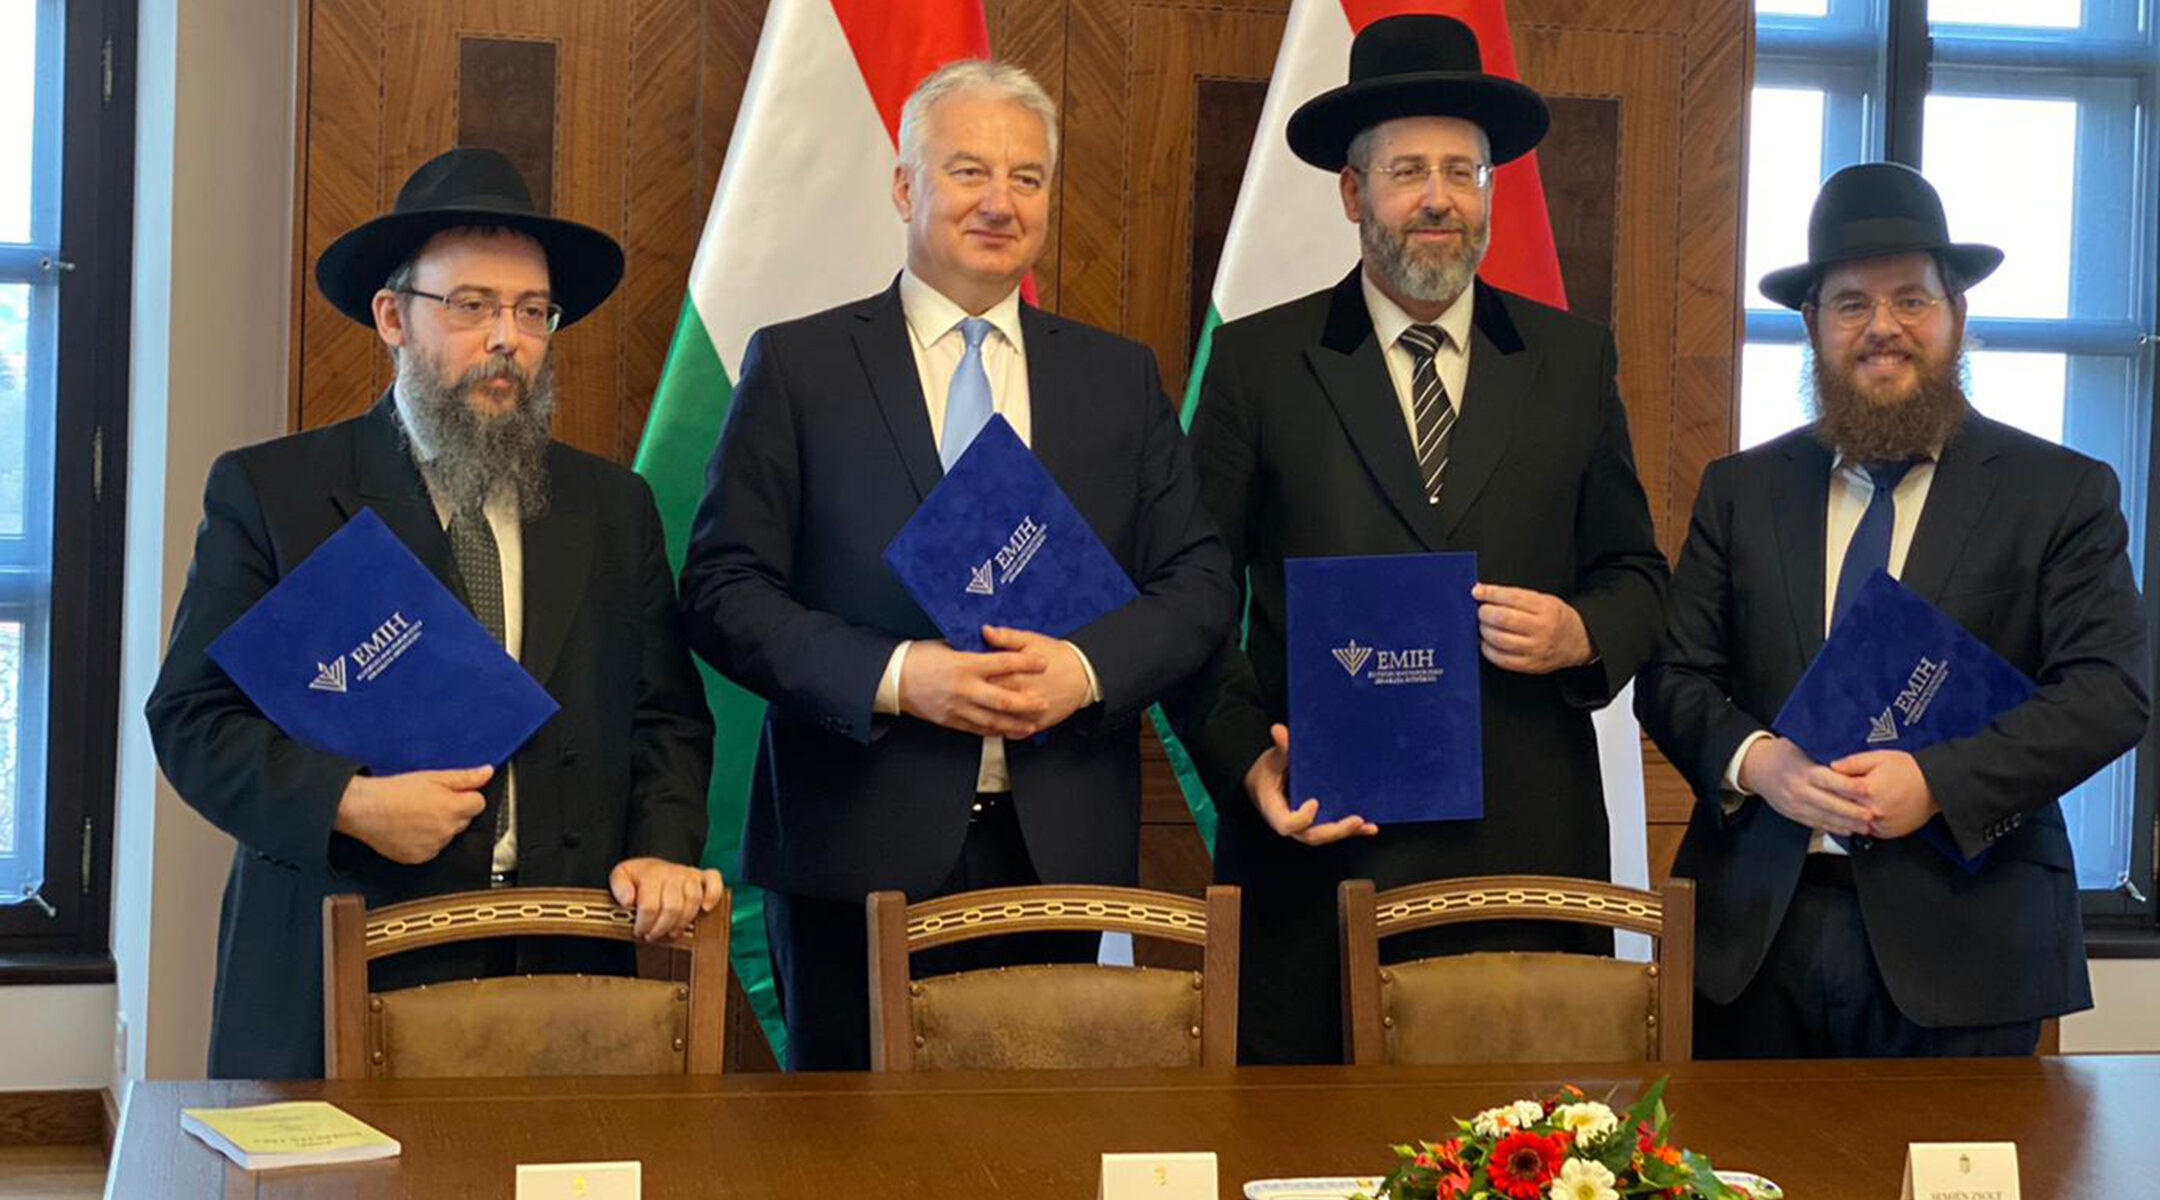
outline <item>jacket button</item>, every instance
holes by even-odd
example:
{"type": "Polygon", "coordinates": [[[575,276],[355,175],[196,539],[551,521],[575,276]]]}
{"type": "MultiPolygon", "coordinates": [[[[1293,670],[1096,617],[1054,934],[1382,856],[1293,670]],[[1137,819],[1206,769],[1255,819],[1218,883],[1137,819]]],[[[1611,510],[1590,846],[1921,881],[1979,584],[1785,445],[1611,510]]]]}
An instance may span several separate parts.
{"type": "Polygon", "coordinates": [[[561,839],[561,845],[568,849],[577,849],[582,843],[582,835],[577,832],[566,832],[561,839]]]}

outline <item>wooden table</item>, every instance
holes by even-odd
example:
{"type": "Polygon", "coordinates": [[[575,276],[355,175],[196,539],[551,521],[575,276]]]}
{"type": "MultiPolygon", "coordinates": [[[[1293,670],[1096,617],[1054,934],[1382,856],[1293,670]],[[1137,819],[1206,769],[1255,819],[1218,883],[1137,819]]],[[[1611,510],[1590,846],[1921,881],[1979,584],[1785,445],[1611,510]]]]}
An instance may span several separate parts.
{"type": "MultiPolygon", "coordinates": [[[[1225,1197],[1237,1197],[1244,1179],[1381,1171],[1391,1164],[1390,1143],[1443,1132],[1449,1119],[1572,1081],[1625,1103],[1660,1072],[1635,1065],[1567,1067],[1490,1066],[796,1076],[555,1080],[136,1084],[125,1101],[109,1197],[509,1197],[516,1162],[642,1159],[647,1197],[1083,1198],[1093,1195],[1102,1151],[1217,1151],[1225,1197]],[[179,1129],[179,1107],[327,1097],[402,1141],[402,1159],[363,1165],[247,1175],[179,1129]]],[[[1678,1141],[1725,1167],[1754,1170],[1780,1182],[1795,1200],[1896,1197],[1907,1142],[2016,1140],[2028,1200],[2160,1194],[2160,1056],[1961,1060],[1693,1063],[1672,1068],[1668,1099],[1678,1141]]]]}

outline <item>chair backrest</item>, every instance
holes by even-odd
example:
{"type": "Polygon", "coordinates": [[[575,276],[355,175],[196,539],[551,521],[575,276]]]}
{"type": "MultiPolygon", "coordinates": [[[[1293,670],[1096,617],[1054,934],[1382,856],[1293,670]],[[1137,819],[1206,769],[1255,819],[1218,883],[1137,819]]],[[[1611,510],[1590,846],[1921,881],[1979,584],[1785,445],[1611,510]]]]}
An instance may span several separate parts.
{"type": "Polygon", "coordinates": [[[866,899],[873,1069],[880,1071],[1190,1065],[1235,1065],[1240,897],[1236,887],[1210,886],[1203,900],[1177,894],[1108,886],[1052,885],[974,891],[909,905],[900,892],[875,892],[866,899]],[[982,937],[1045,931],[1121,932],[1202,946],[1201,972],[1076,964],[996,968],[911,980],[908,954],[982,937]]]}
{"type": "Polygon", "coordinates": [[[1370,880],[1346,880],[1338,887],[1346,1057],[1354,1064],[1425,1062],[1687,1060],[1691,1057],[1694,937],[1693,884],[1679,878],[1652,892],[1576,878],[1526,876],[1459,877],[1376,893],[1370,880]],[[1649,964],[1579,954],[1479,952],[1382,965],[1378,943],[1388,937],[1441,925],[1503,919],[1562,921],[1644,933],[1655,939],[1656,953],[1649,964]]]}
{"type": "Polygon", "coordinates": [[[613,1074],[720,1073],[724,1049],[731,894],[671,944],[689,953],[688,981],[576,975],[536,975],[457,981],[378,992],[369,991],[367,964],[375,959],[432,946],[503,937],[543,936],[592,938],[637,944],[634,915],[601,889],[507,888],[450,894],[369,910],[356,894],[324,898],[325,1061],[328,1078],[613,1074]]]}

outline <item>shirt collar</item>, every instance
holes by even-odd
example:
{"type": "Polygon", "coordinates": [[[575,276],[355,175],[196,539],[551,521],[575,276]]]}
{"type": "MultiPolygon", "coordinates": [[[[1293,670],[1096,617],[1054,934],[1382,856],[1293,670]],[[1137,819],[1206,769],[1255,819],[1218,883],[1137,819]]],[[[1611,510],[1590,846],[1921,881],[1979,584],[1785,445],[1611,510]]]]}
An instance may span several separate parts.
{"type": "MultiPolygon", "coordinates": [[[[926,349],[951,332],[969,314],[957,304],[907,269],[903,269],[899,284],[900,298],[905,318],[918,349],[926,349]]],[[[1016,287],[982,315],[1014,350],[1024,355],[1020,324],[1020,290],[1016,287]]]]}
{"type": "MultiPolygon", "coordinates": [[[[1375,285],[1368,271],[1360,268],[1360,283],[1377,338],[1384,349],[1394,346],[1404,330],[1415,323],[1414,319],[1375,285]]],[[[1459,353],[1468,347],[1475,289],[1475,283],[1465,289],[1440,315],[1434,323],[1447,335],[1449,342],[1459,353]]]]}

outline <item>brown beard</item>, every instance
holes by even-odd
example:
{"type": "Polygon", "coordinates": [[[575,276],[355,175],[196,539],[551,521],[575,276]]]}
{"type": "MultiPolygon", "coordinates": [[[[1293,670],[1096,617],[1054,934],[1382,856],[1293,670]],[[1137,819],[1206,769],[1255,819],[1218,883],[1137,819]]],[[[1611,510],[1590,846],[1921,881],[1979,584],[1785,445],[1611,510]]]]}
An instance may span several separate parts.
{"type": "Polygon", "coordinates": [[[1910,394],[1891,402],[1874,401],[1850,383],[1849,376],[1838,374],[1811,350],[1809,357],[1813,388],[1810,404],[1817,440],[1850,460],[1865,463],[1898,461],[1935,454],[1948,440],[1971,408],[1960,382],[1967,370],[1963,350],[1936,363],[1921,364],[1916,386],[1910,394]]]}

